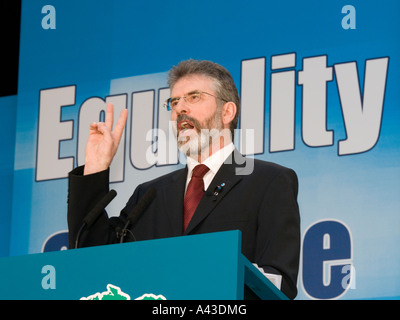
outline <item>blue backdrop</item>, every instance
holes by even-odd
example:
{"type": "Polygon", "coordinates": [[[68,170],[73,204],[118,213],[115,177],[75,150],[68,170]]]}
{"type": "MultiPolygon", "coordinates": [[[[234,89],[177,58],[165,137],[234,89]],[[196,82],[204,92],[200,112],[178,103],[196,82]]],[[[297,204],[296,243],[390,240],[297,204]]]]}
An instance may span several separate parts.
{"type": "MultiPolygon", "coordinates": [[[[10,220],[9,247],[3,250],[3,255],[17,255],[67,248],[66,201],[68,172],[82,161],[89,123],[100,118],[106,102],[111,101],[119,108],[129,108],[130,116],[116,163],[112,168],[112,186],[119,194],[107,209],[113,215],[118,214],[137,184],[183,166],[185,161],[174,153],[174,144],[156,131],[146,137],[150,129],[168,129],[168,114],[163,113],[161,101],[168,96],[166,72],[181,60],[190,58],[211,60],[225,66],[232,74],[241,94],[242,109],[237,144],[243,152],[293,168],[298,174],[300,183],[299,202],[301,212],[302,246],[298,299],[391,299],[400,297],[400,255],[397,244],[400,240],[400,135],[399,122],[400,84],[399,1],[310,1],[192,1],[114,1],[98,0],[44,1],[22,1],[19,84],[17,103],[16,122],[10,114],[10,126],[16,133],[13,193],[2,196],[13,210],[3,213],[5,222],[10,220]],[[253,129],[254,144],[248,145],[241,141],[247,129],[253,129]],[[166,143],[165,156],[155,138],[166,143]]],[[[11,169],[1,169],[9,176],[11,169]]]]}

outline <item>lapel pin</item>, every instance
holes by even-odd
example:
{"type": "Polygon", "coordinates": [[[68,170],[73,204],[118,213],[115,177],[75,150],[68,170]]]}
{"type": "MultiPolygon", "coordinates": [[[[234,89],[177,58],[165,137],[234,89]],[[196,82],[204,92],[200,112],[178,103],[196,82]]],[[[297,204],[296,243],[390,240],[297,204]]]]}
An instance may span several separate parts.
{"type": "Polygon", "coordinates": [[[222,193],[223,188],[225,187],[225,183],[221,183],[220,185],[215,188],[213,195],[216,197],[218,196],[221,191],[222,193]]]}

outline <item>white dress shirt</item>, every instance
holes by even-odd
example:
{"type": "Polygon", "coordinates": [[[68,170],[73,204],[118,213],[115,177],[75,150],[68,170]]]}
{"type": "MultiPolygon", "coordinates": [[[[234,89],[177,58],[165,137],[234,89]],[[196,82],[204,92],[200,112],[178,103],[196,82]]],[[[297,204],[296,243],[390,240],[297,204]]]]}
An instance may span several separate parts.
{"type": "MultiPolygon", "coordinates": [[[[230,143],[223,148],[219,150],[206,159],[202,164],[206,165],[210,169],[203,178],[205,190],[207,189],[214,177],[224,162],[233,151],[235,148],[233,143],[230,143]]],[[[185,191],[187,187],[192,176],[192,171],[196,165],[200,164],[198,161],[190,157],[187,157],[188,174],[187,177],[185,191]]]]}

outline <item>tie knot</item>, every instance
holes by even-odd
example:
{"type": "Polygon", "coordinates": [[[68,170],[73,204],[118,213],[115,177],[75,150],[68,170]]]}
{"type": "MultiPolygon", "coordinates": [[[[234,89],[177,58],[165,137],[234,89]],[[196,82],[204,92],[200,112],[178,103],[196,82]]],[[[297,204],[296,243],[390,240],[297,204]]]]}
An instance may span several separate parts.
{"type": "Polygon", "coordinates": [[[192,173],[192,177],[201,178],[203,178],[205,174],[209,171],[209,168],[205,165],[203,164],[199,164],[201,165],[198,165],[194,168],[192,173]]]}

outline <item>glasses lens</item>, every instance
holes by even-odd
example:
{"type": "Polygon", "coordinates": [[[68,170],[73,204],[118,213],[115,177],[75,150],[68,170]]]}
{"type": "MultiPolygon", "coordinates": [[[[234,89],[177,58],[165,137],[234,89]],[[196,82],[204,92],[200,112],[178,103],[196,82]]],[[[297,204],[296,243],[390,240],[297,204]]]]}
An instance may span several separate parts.
{"type": "Polygon", "coordinates": [[[189,93],[186,97],[186,101],[189,103],[193,104],[199,102],[201,98],[201,93],[199,92],[191,92],[193,93],[189,93]]]}
{"type": "MultiPolygon", "coordinates": [[[[189,103],[192,104],[199,102],[201,100],[201,96],[202,92],[196,91],[194,92],[189,93],[185,96],[183,96],[184,100],[189,103]]],[[[167,111],[171,111],[174,107],[175,108],[181,98],[181,97],[177,98],[170,98],[165,101],[163,106],[167,111]]]]}

